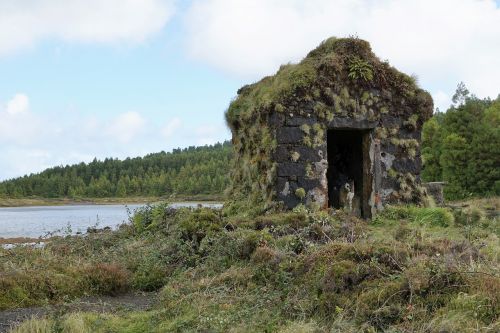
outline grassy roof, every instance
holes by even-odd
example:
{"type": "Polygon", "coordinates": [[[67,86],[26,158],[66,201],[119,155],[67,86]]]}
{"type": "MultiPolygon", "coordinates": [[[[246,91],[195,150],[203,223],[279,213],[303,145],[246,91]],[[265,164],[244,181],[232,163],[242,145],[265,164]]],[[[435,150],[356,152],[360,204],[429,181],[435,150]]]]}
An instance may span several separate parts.
{"type": "Polygon", "coordinates": [[[265,77],[261,80],[253,84],[245,86],[238,90],[238,96],[232,101],[226,114],[226,118],[230,127],[234,129],[240,125],[242,121],[252,119],[256,114],[277,111],[281,111],[301,102],[315,101],[322,100],[325,86],[337,92],[346,87],[352,96],[359,96],[368,91],[384,91],[388,97],[385,102],[389,104],[396,101],[400,104],[411,105],[414,112],[422,114],[424,119],[430,117],[433,108],[431,96],[417,86],[415,78],[400,72],[385,61],[381,61],[372,51],[368,42],[357,38],[332,38],[326,40],[313,50],[299,63],[282,65],[275,75],[265,77]]]}

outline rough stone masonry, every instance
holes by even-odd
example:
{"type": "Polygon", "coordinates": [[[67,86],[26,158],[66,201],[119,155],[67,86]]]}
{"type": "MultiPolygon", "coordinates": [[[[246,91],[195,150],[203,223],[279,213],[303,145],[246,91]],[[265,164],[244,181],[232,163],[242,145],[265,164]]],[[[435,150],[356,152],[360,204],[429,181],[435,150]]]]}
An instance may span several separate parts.
{"type": "Polygon", "coordinates": [[[415,79],[397,70],[375,56],[367,42],[356,38],[337,39],[330,38],[308,54],[300,63],[282,66],[274,76],[266,77],[256,83],[241,88],[227,111],[226,118],[232,132],[235,155],[235,163],[232,175],[232,195],[269,206],[280,205],[289,208],[302,204],[323,208],[346,209],[345,196],[350,190],[353,194],[352,214],[370,218],[387,203],[420,202],[425,192],[420,185],[420,171],[421,167],[420,146],[422,124],[432,115],[433,103],[429,94],[417,86],[415,79]]]}

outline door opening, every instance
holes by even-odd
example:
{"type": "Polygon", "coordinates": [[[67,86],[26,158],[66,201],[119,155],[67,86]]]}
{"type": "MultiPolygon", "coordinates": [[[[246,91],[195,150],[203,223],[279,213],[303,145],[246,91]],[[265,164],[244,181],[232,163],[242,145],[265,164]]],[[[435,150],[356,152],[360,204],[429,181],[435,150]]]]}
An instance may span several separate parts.
{"type": "Polygon", "coordinates": [[[371,218],[371,212],[369,201],[372,189],[371,164],[369,155],[370,143],[370,130],[331,129],[327,133],[328,171],[327,170],[328,188],[329,206],[338,209],[345,209],[360,217],[367,218],[371,218]]]}

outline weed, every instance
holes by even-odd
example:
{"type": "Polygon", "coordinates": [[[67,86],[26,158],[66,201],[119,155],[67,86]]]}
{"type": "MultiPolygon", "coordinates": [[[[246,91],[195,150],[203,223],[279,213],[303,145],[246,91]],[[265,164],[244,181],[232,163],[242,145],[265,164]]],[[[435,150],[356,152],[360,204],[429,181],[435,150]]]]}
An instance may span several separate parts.
{"type": "Polygon", "coordinates": [[[365,60],[358,57],[353,57],[349,63],[349,70],[348,77],[353,80],[357,80],[360,79],[364,81],[369,81],[373,80],[373,70],[371,65],[365,60]]]}

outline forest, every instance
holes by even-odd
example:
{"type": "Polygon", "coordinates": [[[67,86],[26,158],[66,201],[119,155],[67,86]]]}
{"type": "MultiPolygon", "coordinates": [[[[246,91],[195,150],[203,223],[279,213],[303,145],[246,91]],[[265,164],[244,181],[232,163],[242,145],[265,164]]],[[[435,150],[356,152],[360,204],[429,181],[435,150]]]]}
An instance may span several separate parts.
{"type": "Polygon", "coordinates": [[[424,124],[422,136],[422,157],[423,163],[422,178],[426,181],[445,181],[445,197],[450,200],[462,199],[472,197],[500,195],[500,95],[494,100],[478,98],[469,92],[463,83],[460,83],[453,98],[453,105],[445,112],[436,112],[432,118],[424,124]]]}
{"type": "Polygon", "coordinates": [[[175,149],[171,152],[162,152],[147,155],[143,157],[129,158],[122,160],[108,158],[103,161],[95,159],[91,162],[68,166],[60,166],[48,169],[43,172],[5,181],[0,183],[0,197],[16,198],[33,197],[55,198],[64,197],[75,198],[82,197],[93,198],[139,196],[154,196],[208,194],[221,194],[228,185],[228,170],[232,152],[230,142],[224,142],[209,146],[175,149]]]}

